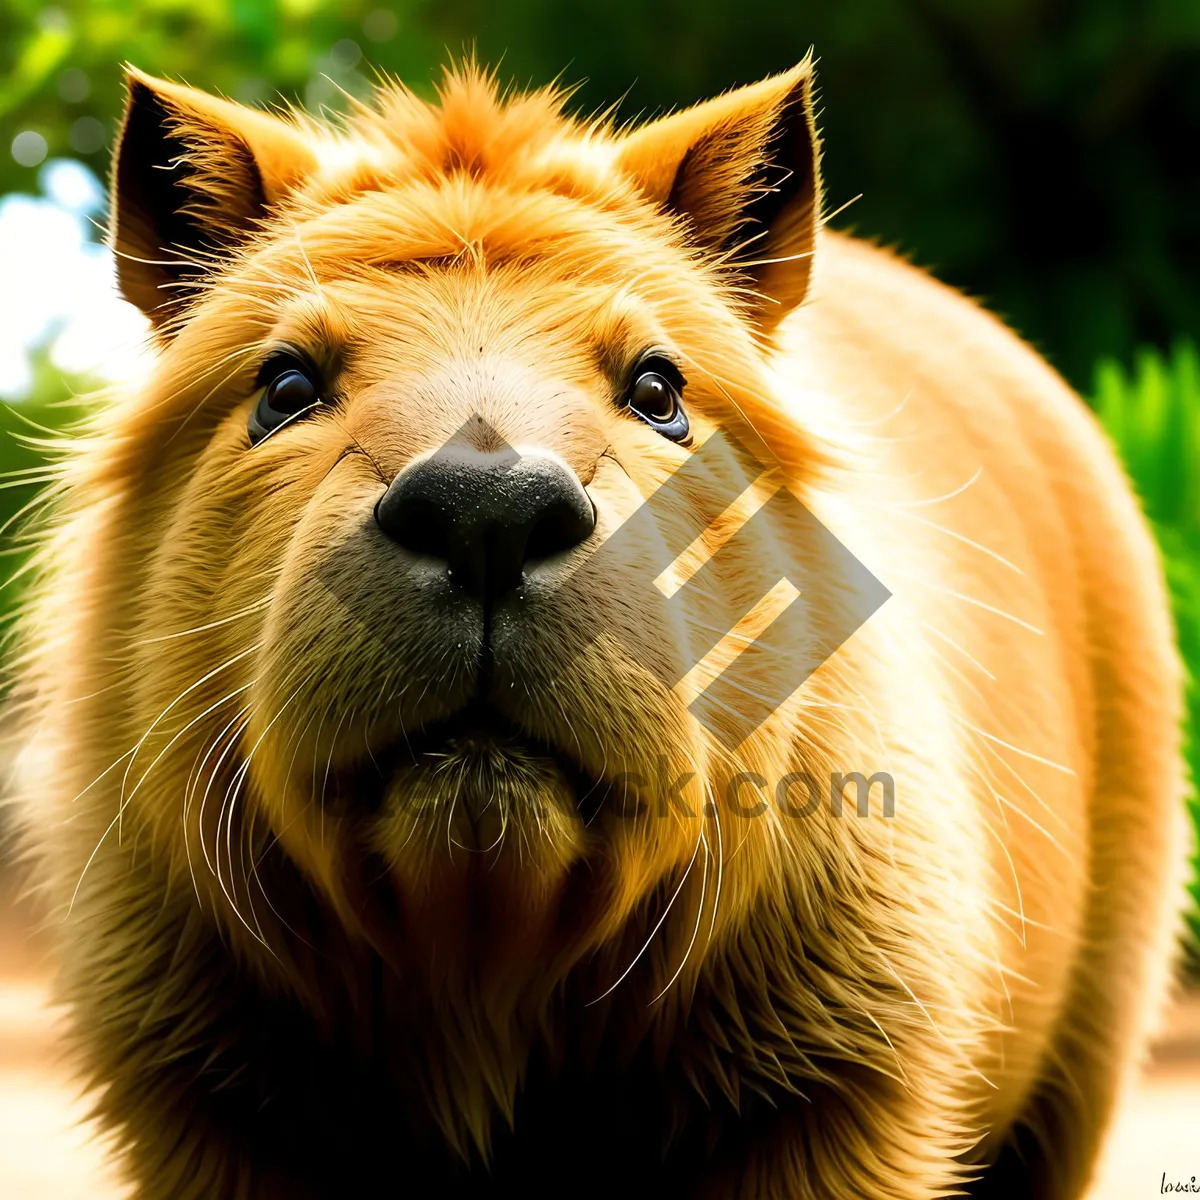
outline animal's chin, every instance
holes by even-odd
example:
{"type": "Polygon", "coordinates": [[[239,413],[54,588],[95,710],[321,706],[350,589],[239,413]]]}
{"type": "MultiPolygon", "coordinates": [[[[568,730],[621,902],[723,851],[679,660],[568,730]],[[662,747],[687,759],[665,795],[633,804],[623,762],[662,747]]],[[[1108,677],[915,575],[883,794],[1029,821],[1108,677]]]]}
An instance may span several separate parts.
{"type": "Polygon", "coordinates": [[[384,906],[376,915],[376,934],[397,957],[420,966],[421,972],[467,971],[474,979],[526,978],[554,945],[575,941],[592,922],[599,878],[588,857],[595,834],[588,828],[588,815],[601,800],[602,786],[579,769],[567,754],[483,708],[473,707],[399,740],[336,781],[343,815],[357,809],[358,841],[367,852],[367,893],[384,906]],[[398,902],[400,909],[387,916],[387,908],[398,902]]]}
{"type": "Polygon", "coordinates": [[[587,855],[589,821],[603,801],[605,788],[561,749],[528,733],[487,707],[473,705],[420,731],[411,732],[384,752],[376,751],[339,790],[350,784],[353,804],[367,821],[372,850],[384,860],[408,910],[439,910],[439,919],[477,921],[468,909],[487,908],[518,922],[538,921],[559,900],[572,865],[587,855]]]}

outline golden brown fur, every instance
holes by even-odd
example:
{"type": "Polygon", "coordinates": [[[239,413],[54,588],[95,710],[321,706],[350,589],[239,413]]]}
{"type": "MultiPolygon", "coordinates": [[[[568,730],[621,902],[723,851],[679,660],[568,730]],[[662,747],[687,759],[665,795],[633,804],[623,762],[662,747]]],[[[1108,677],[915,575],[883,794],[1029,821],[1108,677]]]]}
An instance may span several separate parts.
{"type": "MultiPolygon", "coordinates": [[[[114,195],[123,287],[156,321],[161,353],[147,385],[110,403],[67,453],[26,632],[23,805],[39,883],[61,927],[64,986],[100,1115],[144,1197],[367,1194],[375,1170],[391,1169],[397,1194],[585,1194],[619,1185],[636,1194],[929,1200],[972,1183],[977,1195],[1079,1197],[1166,984],[1185,853],[1178,754],[1179,676],[1155,553],[1134,501],[1093,420],[1052,371],[989,315],[886,253],[815,227],[821,201],[807,65],[632,133],[572,123],[547,92],[505,99],[473,68],[448,76],[436,106],[391,88],[339,132],[256,114],[136,74],[114,195]],[[645,629],[630,575],[494,625],[492,704],[530,740],[520,746],[448,744],[442,768],[396,764],[399,747],[471,698],[474,625],[425,604],[372,529],[371,509],[392,476],[479,414],[508,444],[553,450],[589,489],[605,536],[689,456],[613,405],[613,380],[648,345],[669,347],[685,365],[694,445],[722,428],[758,454],[894,596],[736,751],[690,716],[686,701],[734,655],[730,639],[676,690],[663,687],[636,653],[686,654],[687,628],[645,629]],[[896,780],[895,815],[738,816],[725,785],[740,770],[774,781],[795,770],[887,772],[896,780]],[[336,383],[337,403],[250,449],[245,430],[259,361],[280,342],[304,349],[336,383]],[[621,815],[614,780],[633,771],[655,779],[660,754],[695,776],[665,814],[621,815]],[[163,144],[187,198],[165,194],[141,158],[163,144]],[[471,788],[494,791],[492,818],[463,816],[471,788]],[[432,822],[404,801],[419,792],[434,805],[432,822]],[[581,639],[595,621],[627,636],[581,639]]],[[[814,597],[849,603],[809,546],[788,547],[809,565],[814,597]]],[[[741,524],[762,481],[702,538],[697,561],[741,524]]],[[[726,557],[721,587],[735,590],[766,543],[726,557]]],[[[727,469],[748,485],[758,470],[731,458],[727,469]]],[[[780,605],[740,629],[755,635],[780,605]]]]}

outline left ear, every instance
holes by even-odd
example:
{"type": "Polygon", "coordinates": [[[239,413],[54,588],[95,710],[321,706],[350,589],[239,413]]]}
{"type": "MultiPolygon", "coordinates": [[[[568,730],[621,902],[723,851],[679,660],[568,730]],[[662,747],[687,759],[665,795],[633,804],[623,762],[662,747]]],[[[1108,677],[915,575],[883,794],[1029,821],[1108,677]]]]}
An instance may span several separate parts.
{"type": "Polygon", "coordinates": [[[619,150],[618,164],[649,198],[681,217],[703,251],[721,256],[751,277],[754,290],[766,298],[755,301],[755,320],[761,332],[769,335],[786,315],[805,298],[811,275],[811,260],[820,221],[819,145],[812,108],[813,72],[810,57],[791,70],[649,124],[628,136],[619,150]]]}
{"type": "Polygon", "coordinates": [[[113,170],[110,239],[117,256],[118,280],[124,297],[141,308],[163,335],[206,276],[225,255],[252,237],[264,218],[317,167],[314,154],[297,127],[276,117],[128,69],[128,97],[113,170]]]}

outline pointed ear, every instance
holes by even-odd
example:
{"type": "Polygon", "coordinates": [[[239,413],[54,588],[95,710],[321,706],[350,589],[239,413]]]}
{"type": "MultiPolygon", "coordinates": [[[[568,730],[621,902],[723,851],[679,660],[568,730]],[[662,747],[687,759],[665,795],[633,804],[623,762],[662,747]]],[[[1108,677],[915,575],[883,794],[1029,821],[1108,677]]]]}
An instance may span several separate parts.
{"type": "Polygon", "coordinates": [[[298,130],[278,118],[185,87],[155,79],[129,68],[127,102],[113,170],[110,241],[117,254],[118,278],[123,295],[148,315],[158,330],[189,300],[194,287],[224,254],[252,235],[269,210],[316,167],[315,157],[298,130]]]}
{"type": "Polygon", "coordinates": [[[804,298],[808,288],[812,255],[820,219],[819,147],[812,107],[813,72],[810,58],[791,70],[652,123],[627,137],[617,160],[648,197],[683,219],[696,243],[706,252],[721,256],[751,277],[753,289],[767,298],[756,303],[755,320],[766,335],[804,298]]]}

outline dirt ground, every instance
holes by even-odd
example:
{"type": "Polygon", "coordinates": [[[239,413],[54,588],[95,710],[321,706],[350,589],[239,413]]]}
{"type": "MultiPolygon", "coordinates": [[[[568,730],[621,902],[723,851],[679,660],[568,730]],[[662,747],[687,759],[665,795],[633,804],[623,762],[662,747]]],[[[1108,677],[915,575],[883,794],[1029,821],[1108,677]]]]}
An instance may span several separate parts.
{"type": "MultiPolygon", "coordinates": [[[[125,1194],[106,1164],[103,1148],[82,1123],[86,1107],[62,1061],[58,1017],[48,1004],[46,954],[37,940],[29,936],[27,912],[14,902],[0,872],[0,1199],[5,1200],[112,1200],[125,1194]]],[[[1182,996],[1138,1088],[1118,1122],[1107,1159],[1090,1200],[1135,1200],[1163,1195],[1164,1182],[1200,1186],[1200,992],[1182,996]]]]}

